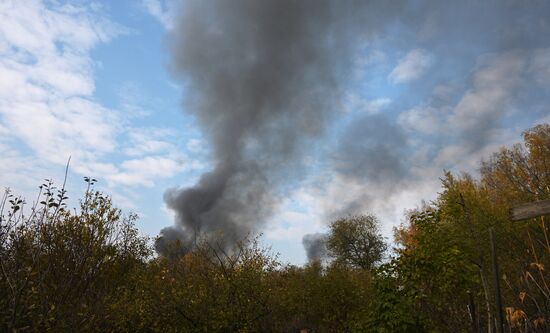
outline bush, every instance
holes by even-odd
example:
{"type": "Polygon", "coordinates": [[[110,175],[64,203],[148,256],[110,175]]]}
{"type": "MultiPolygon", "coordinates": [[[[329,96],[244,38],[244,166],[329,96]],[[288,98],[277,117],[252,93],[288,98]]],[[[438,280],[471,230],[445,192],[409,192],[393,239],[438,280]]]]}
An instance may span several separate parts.
{"type": "Polygon", "coordinates": [[[0,290],[0,330],[7,331],[30,329],[37,331],[72,331],[77,327],[82,331],[101,329],[108,330],[109,300],[116,298],[120,287],[126,283],[130,273],[137,267],[143,265],[151,253],[146,238],[140,237],[134,225],[137,216],[133,214],[124,216],[119,209],[114,208],[111,199],[99,192],[88,189],[77,210],[66,210],[66,190],[57,190],[49,180],[42,185],[38,200],[25,215],[24,200],[14,196],[6,189],[0,208],[0,261],[1,267],[0,290]]]}

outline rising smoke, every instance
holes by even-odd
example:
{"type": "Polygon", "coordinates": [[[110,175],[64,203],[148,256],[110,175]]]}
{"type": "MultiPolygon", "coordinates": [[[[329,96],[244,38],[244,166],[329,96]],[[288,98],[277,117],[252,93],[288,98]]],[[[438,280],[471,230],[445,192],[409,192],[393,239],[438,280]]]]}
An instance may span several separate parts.
{"type": "MultiPolygon", "coordinates": [[[[162,230],[156,245],[161,254],[177,239],[186,251],[201,237],[216,237],[228,245],[252,232],[260,230],[264,221],[275,211],[278,201],[277,190],[300,173],[305,150],[314,150],[316,140],[342,109],[342,96],[358,46],[367,41],[385,39],[394,49],[407,51],[421,47],[435,55],[433,65],[423,78],[423,83],[409,85],[400,104],[398,95],[385,115],[366,115],[350,123],[334,146],[333,151],[326,159],[335,176],[352,184],[367,184],[352,200],[338,201],[339,206],[324,214],[328,220],[351,214],[364,213],[376,199],[385,197],[417,181],[410,171],[412,165],[419,169],[435,166],[438,171],[449,167],[437,159],[439,154],[452,163],[463,160],[464,154],[474,156],[486,146],[499,123],[517,107],[517,96],[528,96],[525,81],[536,76],[534,55],[542,52],[536,48],[550,46],[546,36],[550,29],[548,16],[550,3],[540,2],[526,7],[520,2],[462,2],[420,1],[405,3],[401,1],[279,0],[186,0],[183,4],[168,39],[171,59],[169,69],[171,74],[185,86],[185,110],[195,117],[212,150],[214,165],[193,187],[169,189],[165,194],[165,202],[175,213],[175,225],[162,230]],[[431,140],[424,160],[410,148],[407,131],[435,127],[439,131],[421,133],[431,140]],[[410,111],[412,96],[430,96],[421,103],[419,122],[410,111]],[[449,88],[450,93],[445,96],[429,90],[436,86],[449,88]],[[391,117],[407,111],[408,117],[400,117],[400,126],[391,117]],[[468,74],[459,79],[449,69],[468,74]],[[520,59],[514,73],[510,71],[515,59],[520,59]],[[448,158],[454,150],[463,154],[448,158]]],[[[302,240],[309,256],[315,259],[320,237],[313,236],[302,240]]]]}
{"type": "Polygon", "coordinates": [[[228,244],[257,230],[273,211],[277,201],[274,192],[281,183],[293,177],[300,166],[301,151],[306,141],[323,133],[328,119],[340,109],[340,94],[339,75],[343,74],[353,51],[351,36],[362,36],[358,22],[365,21],[366,2],[315,0],[298,1],[290,0],[265,1],[247,0],[221,1],[186,1],[169,40],[171,55],[170,73],[186,85],[186,110],[195,116],[206,138],[212,147],[215,164],[213,170],[203,175],[195,186],[186,189],[176,188],[165,192],[165,203],[176,213],[176,224],[161,231],[157,248],[162,252],[164,240],[179,239],[186,244],[195,242],[197,238],[216,237],[228,244]]]}
{"type": "Polygon", "coordinates": [[[302,239],[302,243],[306,252],[307,259],[311,262],[320,261],[324,260],[328,257],[328,253],[326,245],[326,239],[327,235],[322,233],[313,233],[304,235],[302,239]]]}

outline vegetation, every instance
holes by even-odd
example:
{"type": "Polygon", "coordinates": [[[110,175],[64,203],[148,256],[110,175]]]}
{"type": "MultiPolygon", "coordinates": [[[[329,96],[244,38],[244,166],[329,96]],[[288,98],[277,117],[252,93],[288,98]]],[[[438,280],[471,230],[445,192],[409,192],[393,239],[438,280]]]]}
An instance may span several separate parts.
{"type": "Polygon", "coordinates": [[[24,200],[13,196],[7,191],[0,204],[0,332],[68,332],[81,331],[138,332],[352,332],[495,332],[495,288],[493,284],[488,229],[492,226],[496,232],[506,332],[546,332],[550,330],[550,246],[546,216],[522,222],[510,222],[507,210],[516,204],[550,198],[550,125],[540,125],[524,132],[524,144],[502,149],[482,164],[479,180],[467,174],[455,175],[446,172],[442,180],[442,189],[436,200],[408,213],[405,223],[395,230],[395,248],[389,258],[387,247],[378,231],[378,222],[373,215],[350,217],[332,222],[327,239],[327,247],[333,260],[327,263],[312,262],[302,267],[281,264],[274,255],[259,246],[256,239],[246,239],[228,249],[204,240],[184,255],[154,256],[150,240],[140,236],[135,227],[136,215],[123,215],[106,196],[92,189],[93,179],[85,178],[89,186],[77,210],[66,209],[66,190],[54,188],[51,182],[43,183],[37,204],[26,209],[24,200]]]}
{"type": "Polygon", "coordinates": [[[379,231],[379,223],[376,217],[372,215],[365,215],[361,216],[352,216],[337,220],[331,223],[327,242],[327,246],[330,256],[334,258],[336,263],[349,266],[353,268],[367,270],[374,268],[375,264],[381,261],[386,250],[387,246],[382,237],[379,231]]]}

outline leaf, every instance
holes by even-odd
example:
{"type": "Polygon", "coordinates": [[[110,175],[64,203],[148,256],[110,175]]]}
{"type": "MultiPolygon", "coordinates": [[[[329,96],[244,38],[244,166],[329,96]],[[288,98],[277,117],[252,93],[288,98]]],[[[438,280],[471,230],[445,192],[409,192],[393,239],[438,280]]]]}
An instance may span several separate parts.
{"type": "Polygon", "coordinates": [[[526,293],[527,292],[523,291],[519,293],[519,298],[523,304],[526,294],[526,293]]]}
{"type": "Polygon", "coordinates": [[[538,263],[534,262],[530,264],[531,267],[536,268],[540,271],[544,271],[544,265],[540,263],[538,263]]]}

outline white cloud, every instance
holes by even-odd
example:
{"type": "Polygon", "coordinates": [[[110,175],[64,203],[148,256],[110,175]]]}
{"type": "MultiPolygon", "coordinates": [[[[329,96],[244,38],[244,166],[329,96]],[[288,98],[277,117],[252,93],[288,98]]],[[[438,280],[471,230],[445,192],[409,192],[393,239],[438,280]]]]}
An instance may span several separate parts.
{"type": "Polygon", "coordinates": [[[449,119],[449,123],[462,129],[470,129],[485,126],[488,121],[492,121],[496,118],[506,115],[506,104],[513,98],[513,93],[518,85],[526,66],[523,54],[512,52],[487,59],[487,64],[482,64],[481,68],[474,73],[472,88],[465,93],[454,109],[453,113],[449,119]]]}
{"type": "Polygon", "coordinates": [[[167,129],[157,128],[129,128],[127,130],[129,142],[124,150],[125,154],[132,157],[141,156],[152,154],[167,153],[171,154],[176,152],[179,149],[172,143],[174,134],[173,132],[167,129]]]}
{"type": "Polygon", "coordinates": [[[398,117],[398,121],[399,125],[409,130],[411,130],[426,134],[434,134],[446,130],[442,127],[444,124],[445,118],[451,110],[447,107],[437,108],[430,106],[419,106],[402,113],[398,117]]]}
{"type": "Polygon", "coordinates": [[[145,186],[149,187],[154,185],[154,180],[160,178],[168,178],[179,172],[183,171],[186,164],[185,161],[170,157],[162,156],[148,156],[143,158],[137,159],[127,160],[122,163],[120,172],[109,175],[107,179],[118,184],[137,186],[145,186]]]}
{"type": "Polygon", "coordinates": [[[186,146],[188,150],[192,153],[202,153],[206,150],[205,145],[203,141],[199,139],[191,139],[187,144],[186,146]]]}
{"type": "MultiPolygon", "coordinates": [[[[435,163],[440,168],[449,168],[454,166],[458,170],[472,171],[476,169],[482,157],[505,143],[510,143],[510,134],[518,134],[516,129],[500,129],[501,121],[518,112],[513,106],[520,90],[530,85],[526,83],[539,81],[538,76],[544,67],[542,60],[536,57],[544,52],[537,50],[534,57],[528,52],[522,51],[516,51],[482,56],[470,78],[471,86],[467,88],[454,104],[421,105],[398,115],[398,122],[405,129],[426,134],[437,134],[443,141],[438,142],[436,146],[438,150],[434,151],[435,163]],[[539,71],[532,71],[536,67],[539,71]]],[[[437,99],[441,93],[440,89],[434,89],[433,93],[437,99]]]]}
{"type": "Polygon", "coordinates": [[[19,194],[32,195],[29,197],[34,197],[33,189],[37,188],[43,180],[43,177],[38,176],[30,177],[28,175],[36,175],[40,171],[46,168],[45,164],[31,156],[24,156],[16,150],[12,149],[8,146],[0,143],[0,154],[1,158],[0,169],[0,186],[5,187],[10,187],[16,189],[19,194]]]}
{"type": "Polygon", "coordinates": [[[479,170],[481,161],[488,159],[494,153],[504,146],[511,146],[519,141],[521,131],[514,129],[502,129],[491,131],[489,140],[481,148],[472,151],[468,146],[460,143],[447,145],[440,149],[432,162],[435,167],[439,170],[449,170],[456,173],[461,172],[466,172],[477,177],[479,170]]]}
{"type": "Polygon", "coordinates": [[[320,194],[319,189],[313,186],[305,186],[295,190],[291,193],[283,198],[277,213],[268,221],[265,232],[265,236],[270,242],[277,241],[292,241],[297,243],[301,243],[302,238],[305,234],[323,231],[325,227],[322,215],[321,202],[318,198],[320,194]]]}
{"type": "Polygon", "coordinates": [[[44,2],[37,0],[11,0],[0,2],[0,160],[5,167],[0,167],[0,185],[18,187],[21,192],[28,186],[35,187],[41,179],[59,173],[71,155],[71,172],[106,180],[111,184],[122,184],[136,186],[152,186],[157,179],[169,177],[181,170],[185,158],[175,153],[170,130],[159,128],[144,128],[130,127],[132,118],[140,111],[136,91],[128,88],[123,92],[128,98],[122,108],[124,112],[106,107],[95,99],[94,62],[89,52],[95,47],[127,32],[125,28],[105,19],[101,9],[93,5],[61,5],[56,2],[44,2]],[[124,151],[130,159],[113,159],[112,155],[124,151]]]}
{"type": "Polygon", "coordinates": [[[104,19],[90,7],[51,4],[49,8],[39,1],[4,1],[0,6],[0,96],[0,124],[9,131],[10,135],[27,145],[39,159],[57,164],[64,164],[69,155],[73,155],[76,162],[85,163],[105,153],[112,152],[116,145],[115,136],[118,116],[116,112],[105,108],[93,100],[92,96],[95,87],[92,75],[93,63],[88,53],[96,44],[108,41],[124,30],[104,19]]]}
{"type": "Polygon", "coordinates": [[[175,0],[142,0],[142,4],[148,13],[156,19],[163,25],[165,29],[169,30],[173,27],[174,23],[174,18],[173,14],[176,6],[177,5],[175,0]]]}
{"type": "Polygon", "coordinates": [[[342,175],[335,174],[330,179],[320,180],[322,184],[306,185],[297,189],[287,197],[281,206],[280,212],[272,218],[265,231],[266,238],[270,241],[290,241],[300,242],[304,234],[326,231],[327,224],[333,219],[348,214],[374,213],[380,219],[382,232],[384,236],[391,240],[393,233],[393,228],[401,223],[406,210],[418,207],[423,199],[432,200],[440,187],[438,175],[425,175],[424,179],[408,180],[403,180],[390,189],[386,185],[366,180],[359,181],[342,175]],[[341,211],[345,207],[354,206],[353,211],[341,211]]]}
{"type": "Polygon", "coordinates": [[[370,114],[374,114],[378,113],[390,105],[392,101],[390,98],[383,97],[370,100],[364,98],[357,94],[353,93],[348,93],[346,97],[344,111],[349,112],[355,111],[364,112],[370,114]]]}
{"type": "Polygon", "coordinates": [[[429,69],[433,62],[432,56],[426,51],[422,49],[416,49],[409,51],[406,56],[399,61],[397,65],[388,76],[389,80],[395,83],[403,83],[418,79],[429,69]]]}

